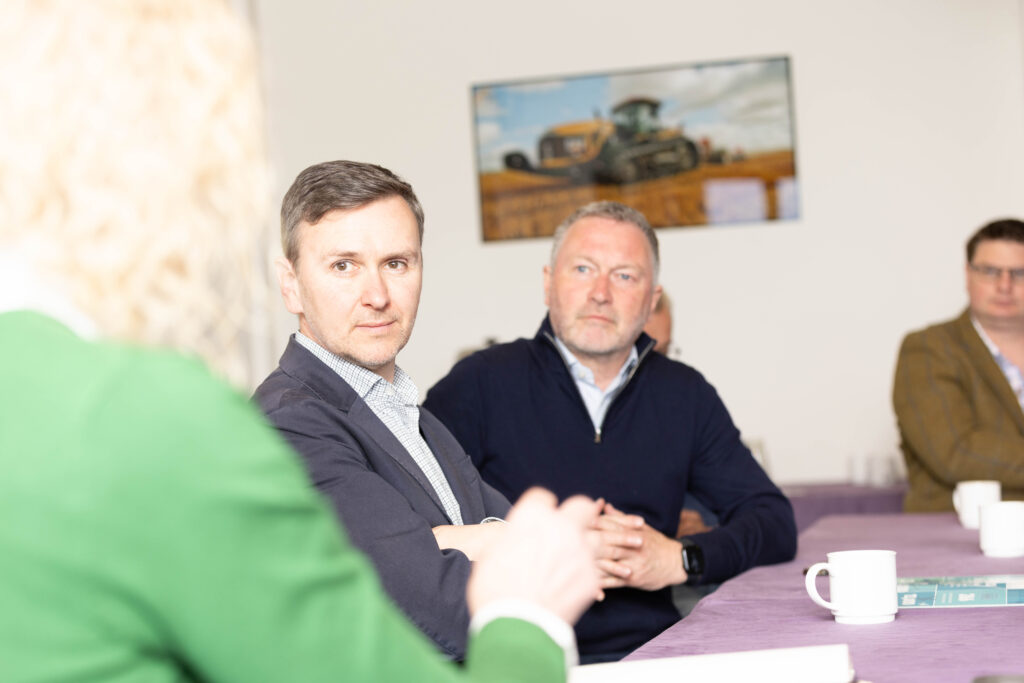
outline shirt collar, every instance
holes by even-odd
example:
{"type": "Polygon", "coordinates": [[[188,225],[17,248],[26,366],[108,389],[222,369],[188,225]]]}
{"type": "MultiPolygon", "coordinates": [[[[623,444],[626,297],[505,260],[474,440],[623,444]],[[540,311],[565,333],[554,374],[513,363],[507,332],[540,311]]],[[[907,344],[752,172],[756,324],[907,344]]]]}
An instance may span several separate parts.
{"type": "MultiPolygon", "coordinates": [[[[593,371],[578,360],[559,337],[554,336],[555,345],[569,366],[570,372],[574,378],[580,375],[591,384],[595,384],[593,371]]],[[[629,354],[619,372],[609,387],[616,387],[621,381],[637,364],[639,356],[635,345],[631,345],[629,354]]]]}
{"type": "Polygon", "coordinates": [[[975,317],[971,313],[970,319],[976,331],[983,342],[988,349],[991,355],[995,357],[1002,358],[1003,354],[996,345],[989,337],[983,327],[975,317]]]}
{"type": "Polygon", "coordinates": [[[356,391],[360,398],[367,400],[368,394],[380,392],[394,393],[401,404],[409,406],[417,405],[419,392],[411,377],[396,365],[394,379],[391,383],[379,375],[340,356],[329,351],[307,336],[297,331],[294,336],[296,341],[334,371],[356,391]]]}

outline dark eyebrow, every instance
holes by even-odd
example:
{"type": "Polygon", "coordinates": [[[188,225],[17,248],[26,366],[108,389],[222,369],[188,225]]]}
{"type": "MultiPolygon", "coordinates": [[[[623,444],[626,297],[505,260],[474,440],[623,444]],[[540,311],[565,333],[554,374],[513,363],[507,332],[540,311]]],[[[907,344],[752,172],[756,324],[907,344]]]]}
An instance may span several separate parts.
{"type": "MultiPolygon", "coordinates": [[[[336,250],[323,253],[323,258],[328,261],[342,260],[343,259],[347,260],[362,261],[366,256],[360,252],[349,250],[336,250]]],[[[394,260],[407,260],[413,262],[418,262],[419,256],[419,252],[415,250],[407,250],[388,254],[381,258],[382,263],[394,260]]]]}
{"type": "Polygon", "coordinates": [[[419,251],[411,250],[413,251],[407,251],[397,252],[384,257],[381,262],[386,262],[394,260],[405,260],[414,262],[419,260],[419,251]]]}
{"type": "Polygon", "coordinates": [[[359,253],[352,251],[329,251],[324,254],[324,257],[330,259],[355,259],[359,257],[359,253]]]}

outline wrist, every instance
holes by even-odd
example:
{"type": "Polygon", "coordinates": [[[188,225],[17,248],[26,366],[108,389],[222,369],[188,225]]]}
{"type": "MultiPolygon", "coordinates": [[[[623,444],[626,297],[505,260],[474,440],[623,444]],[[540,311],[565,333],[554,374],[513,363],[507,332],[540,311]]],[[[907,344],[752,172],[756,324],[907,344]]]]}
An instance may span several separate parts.
{"type": "Polygon", "coordinates": [[[674,552],[674,560],[672,565],[675,569],[674,574],[668,585],[673,585],[685,583],[688,577],[683,560],[683,552],[684,547],[681,541],[673,539],[672,547],[674,552]]]}

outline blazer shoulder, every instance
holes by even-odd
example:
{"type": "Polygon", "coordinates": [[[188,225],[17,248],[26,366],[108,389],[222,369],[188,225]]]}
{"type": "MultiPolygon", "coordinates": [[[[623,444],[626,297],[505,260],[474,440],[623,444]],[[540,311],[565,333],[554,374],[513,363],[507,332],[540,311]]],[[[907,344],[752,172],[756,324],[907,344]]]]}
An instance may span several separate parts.
{"type": "Polygon", "coordinates": [[[904,338],[901,345],[901,352],[916,348],[929,347],[947,349],[951,347],[965,347],[974,340],[981,341],[967,311],[954,319],[930,325],[922,329],[910,332],[904,338]]]}
{"type": "Polygon", "coordinates": [[[348,413],[357,401],[359,395],[349,384],[315,356],[292,339],[282,355],[278,366],[255,391],[252,398],[267,415],[281,408],[298,403],[316,402],[327,404],[348,413]]]}
{"type": "Polygon", "coordinates": [[[269,414],[283,407],[303,400],[320,398],[311,387],[278,367],[260,384],[252,395],[252,399],[265,413],[269,414]]]}

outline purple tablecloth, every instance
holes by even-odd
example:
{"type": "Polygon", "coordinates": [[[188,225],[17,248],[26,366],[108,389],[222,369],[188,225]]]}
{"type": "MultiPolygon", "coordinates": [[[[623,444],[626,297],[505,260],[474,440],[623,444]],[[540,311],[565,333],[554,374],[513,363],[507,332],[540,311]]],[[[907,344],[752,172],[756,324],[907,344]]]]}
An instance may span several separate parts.
{"type": "MultiPolygon", "coordinates": [[[[876,683],[932,683],[950,681],[969,683],[975,676],[1008,673],[1024,674],[1024,606],[901,609],[893,623],[868,626],[837,625],[828,611],[813,604],[805,592],[803,570],[815,562],[824,561],[827,551],[858,549],[889,549],[897,551],[897,572],[902,577],[1009,574],[1024,574],[1024,558],[992,559],[979,553],[978,532],[962,528],[952,513],[827,516],[801,535],[797,559],[789,563],[752,569],[731,580],[699,602],[691,614],[631,654],[627,660],[771,648],[847,643],[858,677],[876,683]]],[[[827,578],[818,578],[819,590],[827,596],[827,578]]]]}
{"type": "Polygon", "coordinates": [[[902,512],[903,501],[907,488],[906,482],[885,486],[871,486],[846,483],[821,483],[786,485],[781,488],[792,503],[798,532],[803,532],[819,519],[831,515],[856,514],[885,514],[902,512]]]}

